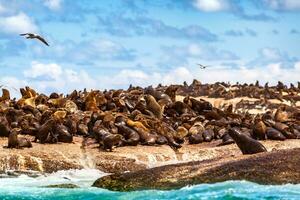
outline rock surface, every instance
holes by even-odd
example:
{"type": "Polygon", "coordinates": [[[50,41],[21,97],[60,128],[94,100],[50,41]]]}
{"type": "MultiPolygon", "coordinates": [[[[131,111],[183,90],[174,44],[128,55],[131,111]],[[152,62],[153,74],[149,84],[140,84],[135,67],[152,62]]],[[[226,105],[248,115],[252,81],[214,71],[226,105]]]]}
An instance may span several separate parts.
{"type": "MultiPolygon", "coordinates": [[[[97,144],[91,144],[85,149],[81,149],[82,138],[76,137],[74,143],[68,144],[64,143],[43,145],[44,144],[33,143],[33,148],[13,149],[1,148],[0,153],[0,172],[9,170],[27,173],[30,170],[46,173],[51,173],[60,170],[74,169],[91,168],[95,168],[108,173],[120,173],[130,171],[135,171],[169,164],[189,162],[190,161],[201,161],[213,159],[234,159],[242,155],[239,149],[235,144],[217,147],[221,141],[215,141],[208,143],[203,143],[195,145],[185,145],[177,151],[175,151],[167,145],[157,146],[120,147],[113,150],[113,152],[107,152],[99,149],[97,144]]],[[[283,149],[300,148],[300,144],[299,140],[274,141],[269,140],[265,141],[261,141],[268,151],[283,149]]],[[[0,146],[7,146],[7,138],[0,138],[0,146]]]]}
{"type": "Polygon", "coordinates": [[[164,166],[143,170],[121,174],[115,174],[106,176],[99,179],[93,184],[93,186],[119,191],[127,191],[147,189],[173,189],[195,184],[219,182],[229,180],[246,180],[264,184],[300,183],[300,156],[299,158],[300,148],[284,150],[260,153],[248,156],[239,156],[235,158],[218,158],[202,161],[198,161],[164,166]]]}

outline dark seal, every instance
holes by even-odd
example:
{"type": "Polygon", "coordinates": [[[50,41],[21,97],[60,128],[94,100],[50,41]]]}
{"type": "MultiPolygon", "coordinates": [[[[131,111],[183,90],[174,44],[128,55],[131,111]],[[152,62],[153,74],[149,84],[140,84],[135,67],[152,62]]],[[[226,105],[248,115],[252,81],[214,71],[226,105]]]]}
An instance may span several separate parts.
{"type": "Polygon", "coordinates": [[[230,136],[231,136],[238,146],[244,155],[245,154],[253,154],[267,151],[265,147],[259,142],[244,134],[234,128],[230,128],[228,132],[230,136]]]}

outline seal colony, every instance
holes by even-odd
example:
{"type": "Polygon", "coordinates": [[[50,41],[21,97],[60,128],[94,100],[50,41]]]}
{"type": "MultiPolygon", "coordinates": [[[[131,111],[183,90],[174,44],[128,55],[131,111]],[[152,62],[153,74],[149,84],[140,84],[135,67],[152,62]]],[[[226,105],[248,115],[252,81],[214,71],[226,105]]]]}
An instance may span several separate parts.
{"type": "Polygon", "coordinates": [[[130,86],[127,90],[108,90],[74,91],[67,95],[52,93],[48,96],[44,94],[37,93],[34,89],[27,87],[20,89],[22,97],[18,99],[12,99],[8,90],[3,87],[0,99],[0,137],[8,137],[8,148],[18,148],[31,147],[36,142],[43,144],[64,143],[72,143],[74,135],[84,137],[82,147],[89,145],[87,141],[92,140],[99,144],[99,148],[111,152],[115,147],[124,146],[149,145],[160,145],[167,144],[175,150],[181,147],[183,143],[195,144],[217,140],[221,142],[217,145],[226,145],[236,142],[243,154],[251,154],[267,151],[258,141],[267,139],[272,140],[300,139],[300,109],[296,105],[300,98],[300,82],[296,88],[292,83],[289,87],[280,82],[275,86],[262,86],[257,82],[253,84],[239,84],[231,85],[227,83],[203,84],[195,79],[192,84],[177,85],[150,87],[143,88],[130,86]],[[259,103],[266,111],[261,114],[251,114],[246,111],[254,105],[243,100],[235,105],[227,105],[220,107],[214,107],[209,101],[194,98],[203,96],[220,97],[227,99],[239,97],[250,97],[258,98],[259,103]],[[34,141],[30,141],[26,138],[17,135],[30,135],[34,137],[34,141]],[[177,95],[185,96],[182,101],[176,100],[177,95]],[[272,103],[269,99],[278,99],[281,103],[272,103]],[[289,101],[290,105],[282,103],[289,101]]]}

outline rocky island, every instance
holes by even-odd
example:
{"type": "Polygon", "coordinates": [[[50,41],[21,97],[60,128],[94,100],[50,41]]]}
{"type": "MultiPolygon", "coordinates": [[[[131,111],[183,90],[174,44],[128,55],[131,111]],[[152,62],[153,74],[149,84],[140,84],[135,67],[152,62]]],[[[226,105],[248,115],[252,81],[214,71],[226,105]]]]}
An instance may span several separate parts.
{"type": "Polygon", "coordinates": [[[110,90],[106,91],[92,90],[74,91],[67,95],[53,93],[49,95],[41,94],[29,87],[19,89],[22,95],[20,99],[11,98],[8,90],[4,89],[0,98],[0,144],[3,148],[0,152],[0,169],[1,173],[22,174],[51,173],[59,170],[93,168],[112,174],[98,179],[93,186],[122,191],[148,189],[171,189],[193,184],[216,182],[242,179],[267,184],[299,183],[300,121],[299,101],[300,97],[300,84],[287,86],[280,82],[275,86],[255,84],[237,84],[233,85],[226,83],[204,84],[195,80],[190,84],[150,87],[144,88],[131,86],[126,90],[110,90]],[[245,155],[230,133],[233,128],[246,138],[262,145],[265,150],[259,153],[245,155]]]}

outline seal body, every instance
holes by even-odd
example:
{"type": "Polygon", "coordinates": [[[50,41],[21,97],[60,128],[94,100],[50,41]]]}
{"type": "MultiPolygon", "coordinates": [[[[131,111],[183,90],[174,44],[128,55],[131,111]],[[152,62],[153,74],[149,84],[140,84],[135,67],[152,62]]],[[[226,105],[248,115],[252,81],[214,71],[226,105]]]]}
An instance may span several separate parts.
{"type": "Polygon", "coordinates": [[[267,151],[265,147],[259,142],[244,134],[234,128],[229,128],[228,134],[231,136],[238,146],[244,155],[245,154],[253,154],[267,151]]]}
{"type": "Polygon", "coordinates": [[[155,116],[156,117],[159,119],[161,119],[163,115],[163,111],[161,107],[156,100],[152,95],[146,95],[145,98],[147,106],[147,109],[152,112],[155,116]]]}
{"type": "Polygon", "coordinates": [[[135,146],[139,143],[140,139],[140,137],[138,133],[134,130],[129,127],[126,126],[124,121],[124,123],[116,123],[116,125],[118,128],[118,132],[122,134],[125,138],[125,143],[131,146],[135,146]]]}
{"type": "Polygon", "coordinates": [[[18,138],[18,132],[21,131],[17,128],[14,128],[10,133],[8,139],[8,146],[6,147],[11,148],[25,148],[23,147],[31,148],[32,146],[32,144],[29,139],[25,138],[18,138]]]}

